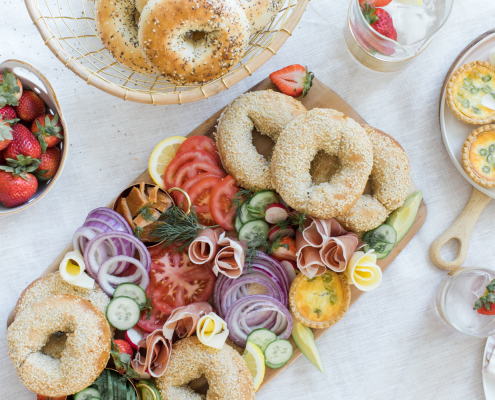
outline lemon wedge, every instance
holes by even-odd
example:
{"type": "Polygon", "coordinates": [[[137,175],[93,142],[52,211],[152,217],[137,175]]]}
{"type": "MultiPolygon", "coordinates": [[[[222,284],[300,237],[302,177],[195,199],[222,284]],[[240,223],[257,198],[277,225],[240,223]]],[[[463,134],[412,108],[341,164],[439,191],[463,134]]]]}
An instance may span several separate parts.
{"type": "Polygon", "coordinates": [[[162,188],[166,188],[162,177],[166,168],[173,158],[174,158],[179,147],[187,138],[178,136],[173,136],[162,141],[157,145],[150,156],[148,170],[151,177],[155,184],[162,188]]]}
{"type": "Polygon", "coordinates": [[[243,357],[253,378],[255,390],[259,390],[258,389],[263,381],[265,373],[265,358],[260,348],[251,342],[247,342],[243,357]]]}

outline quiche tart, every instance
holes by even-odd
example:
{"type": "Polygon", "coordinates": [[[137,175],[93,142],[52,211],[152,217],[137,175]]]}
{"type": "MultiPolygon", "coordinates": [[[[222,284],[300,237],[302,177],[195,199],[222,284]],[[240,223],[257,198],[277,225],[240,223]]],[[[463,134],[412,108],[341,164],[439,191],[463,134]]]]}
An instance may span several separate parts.
{"type": "Polygon", "coordinates": [[[340,274],[328,269],[323,275],[311,278],[309,278],[302,274],[298,274],[291,286],[289,297],[290,306],[293,316],[304,325],[312,328],[316,328],[320,329],[329,327],[339,321],[347,311],[350,303],[351,293],[347,279],[344,274],[340,274]]]}
{"type": "Polygon", "coordinates": [[[450,78],[447,85],[447,101],[449,106],[458,119],[470,124],[481,125],[490,123],[495,121],[495,111],[482,105],[481,101],[484,96],[490,93],[495,93],[495,66],[489,62],[479,61],[475,61],[466,64],[457,69],[450,78]]]}
{"type": "Polygon", "coordinates": [[[487,125],[473,130],[464,143],[462,153],[463,166],[467,174],[478,184],[485,187],[495,187],[495,125],[487,125]]]}

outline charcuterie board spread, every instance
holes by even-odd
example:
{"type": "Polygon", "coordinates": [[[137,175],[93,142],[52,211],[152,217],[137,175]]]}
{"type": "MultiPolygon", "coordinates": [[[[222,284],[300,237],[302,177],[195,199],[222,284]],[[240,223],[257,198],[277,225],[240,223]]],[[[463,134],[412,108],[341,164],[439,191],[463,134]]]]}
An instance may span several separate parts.
{"type": "Polygon", "coordinates": [[[23,294],[8,320],[9,352],[24,384],[31,390],[50,398],[99,399],[110,390],[129,399],[192,399],[206,393],[208,398],[249,399],[302,354],[323,373],[325,368],[314,341],[339,320],[364,291],[376,289],[382,280],[382,274],[423,225],[427,212],[426,205],[411,179],[408,156],[395,140],[377,129],[367,126],[362,117],[328,87],[314,78],[310,92],[299,101],[277,91],[274,77],[264,80],[192,131],[187,139],[175,137],[164,140],[152,154],[149,167],[106,208],[94,209],[74,235],[73,242],[23,294]],[[43,319],[35,328],[46,336],[33,338],[32,316],[43,319]]]}

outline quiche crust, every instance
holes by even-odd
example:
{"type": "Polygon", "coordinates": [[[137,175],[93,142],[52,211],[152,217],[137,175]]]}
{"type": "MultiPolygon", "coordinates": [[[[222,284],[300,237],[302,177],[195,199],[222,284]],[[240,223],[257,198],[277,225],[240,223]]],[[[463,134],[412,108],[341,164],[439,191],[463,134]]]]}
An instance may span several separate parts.
{"type": "Polygon", "coordinates": [[[462,150],[462,159],[464,169],[473,181],[482,186],[491,188],[495,187],[495,125],[486,125],[472,131],[465,141],[462,150]]]}

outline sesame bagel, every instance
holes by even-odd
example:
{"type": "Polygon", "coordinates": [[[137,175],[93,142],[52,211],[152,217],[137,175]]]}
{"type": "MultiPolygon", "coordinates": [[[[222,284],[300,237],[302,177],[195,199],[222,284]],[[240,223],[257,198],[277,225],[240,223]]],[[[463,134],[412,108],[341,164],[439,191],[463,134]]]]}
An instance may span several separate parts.
{"type": "Polygon", "coordinates": [[[80,297],[71,295],[58,295],[44,298],[34,303],[17,315],[15,320],[8,329],[7,338],[9,354],[21,380],[28,389],[40,395],[51,397],[65,396],[79,392],[91,384],[104,369],[108,361],[110,353],[110,330],[104,314],[88,301],[80,297]],[[50,357],[42,352],[43,347],[48,343],[52,335],[63,331],[67,336],[65,343],[65,348],[61,353],[59,359],[50,357]]]}
{"type": "Polygon", "coordinates": [[[153,69],[145,60],[138,41],[138,27],[136,21],[136,10],[134,0],[96,0],[96,31],[106,49],[111,52],[114,57],[119,63],[140,73],[154,73],[153,69]]]}
{"type": "Polygon", "coordinates": [[[245,12],[250,24],[251,35],[263,30],[275,17],[283,5],[285,0],[239,0],[243,9],[245,12]]]}
{"type": "Polygon", "coordinates": [[[300,115],[306,113],[306,108],[297,100],[289,96],[269,90],[246,93],[238,97],[228,106],[219,119],[216,140],[223,166],[234,178],[237,184],[248,189],[273,189],[271,179],[270,161],[260,154],[253,144],[252,132],[255,127],[261,134],[269,137],[276,143],[282,130],[293,120],[300,115]]]}
{"type": "Polygon", "coordinates": [[[224,74],[237,64],[244,54],[250,37],[249,22],[238,0],[149,0],[141,14],[138,34],[139,40],[144,56],[148,63],[161,72],[170,81],[178,84],[195,83],[200,83],[212,80],[224,74]]]}
{"type": "Polygon", "coordinates": [[[272,184],[288,205],[301,212],[305,212],[310,216],[325,219],[344,214],[353,207],[363,192],[373,165],[373,151],[371,143],[364,128],[354,120],[337,111],[329,109],[314,109],[300,116],[288,125],[280,135],[274,149],[271,165],[272,184]],[[314,183],[310,172],[312,160],[321,151],[338,158],[340,167],[328,182],[314,183]]]}
{"type": "Polygon", "coordinates": [[[195,335],[176,342],[173,347],[169,364],[166,373],[155,381],[163,400],[187,400],[204,399],[205,397],[195,392],[189,387],[188,383],[204,375],[208,382],[209,388],[205,400],[255,400],[253,380],[245,362],[239,354],[233,348],[226,344],[220,350],[203,345],[195,335]]]}
{"type": "Polygon", "coordinates": [[[382,224],[391,212],[401,206],[406,198],[408,189],[410,185],[410,167],[408,157],[398,142],[388,135],[369,126],[363,125],[370,139],[373,149],[373,167],[370,176],[372,194],[366,194],[360,197],[356,204],[344,215],[336,218],[345,228],[356,232],[372,230],[382,224]]]}

